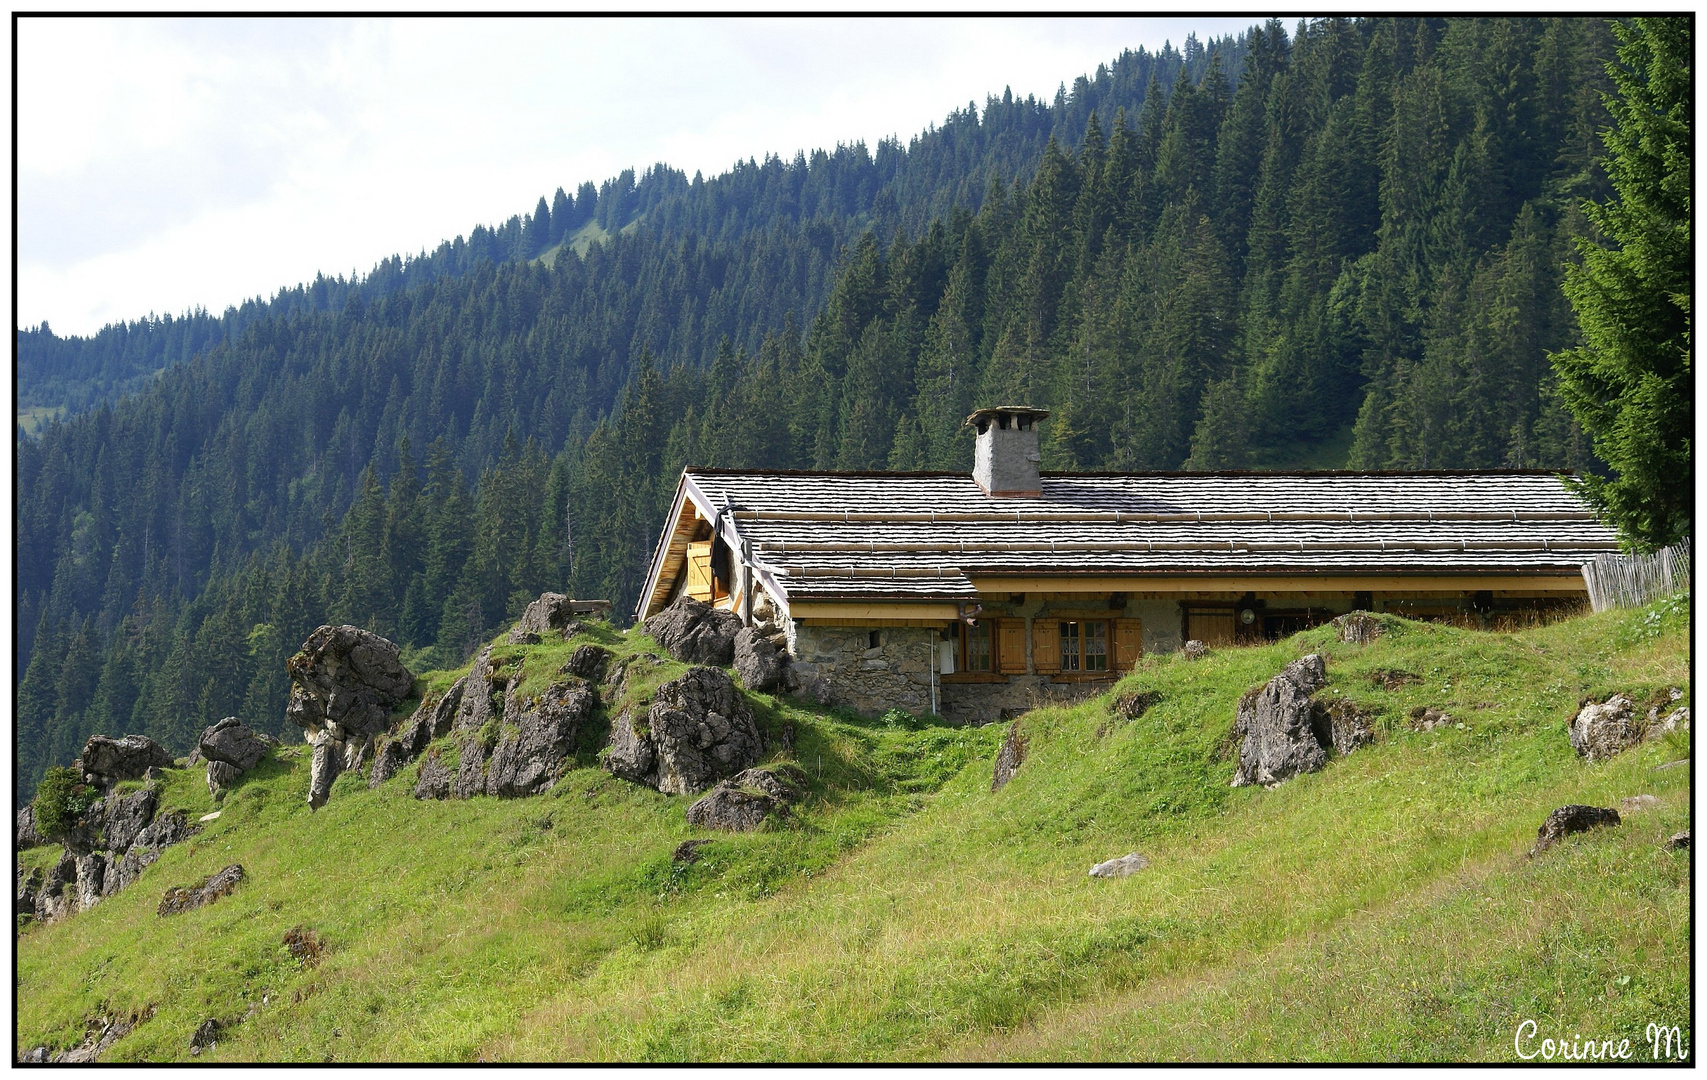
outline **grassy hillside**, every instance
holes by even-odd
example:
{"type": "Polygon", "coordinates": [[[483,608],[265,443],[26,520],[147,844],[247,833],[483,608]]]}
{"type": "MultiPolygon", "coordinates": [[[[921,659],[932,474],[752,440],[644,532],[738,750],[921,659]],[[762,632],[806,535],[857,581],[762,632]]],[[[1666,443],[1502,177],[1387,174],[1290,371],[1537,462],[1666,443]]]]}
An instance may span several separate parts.
{"type": "MultiPolygon", "coordinates": [[[[304,748],[292,746],[245,778],[201,837],[168,850],[135,886],[62,923],[25,928],[18,939],[18,1048],[77,1044],[92,1018],[155,1010],[105,1060],[184,1060],[196,1025],[211,1015],[232,1026],[204,1060],[877,1059],[1510,1059],[1515,1025],[1533,1018],[1542,1037],[1641,1038],[1648,1021],[1688,1024],[1690,855],[1666,850],[1664,838],[1689,824],[1690,768],[1654,768],[1689,755],[1687,736],[1666,736],[1596,766],[1576,758],[1564,729],[1581,696],[1690,690],[1688,600],[1680,598],[1644,611],[1603,614],[1505,636],[1397,621],[1371,646],[1340,645],[1325,627],[1268,647],[1223,651],[1199,663],[1151,656],[1118,689],[1157,691],[1161,702],[1133,722],[1116,719],[1108,697],[1024,717],[1031,757],[1000,793],[988,789],[1002,728],[961,729],[905,719],[863,720],[753,696],[773,737],[794,726],[793,758],[812,777],[813,793],[791,821],[751,835],[715,835],[692,865],[670,859],[686,837],[685,799],[662,796],[598,772],[590,735],[577,767],[546,797],[417,803],[413,766],[375,792],[346,775],[325,809],[309,814],[304,748]],[[1239,694],[1312,649],[1330,653],[1330,689],[1377,711],[1378,743],[1274,790],[1228,788],[1233,710],[1239,694]],[[1526,859],[1540,819],[1563,802],[1610,805],[1639,792],[1659,796],[1661,806],[1526,859]],[[162,892],[236,861],[250,878],[218,904],[169,919],[153,914],[162,892]],[[1152,866],[1126,880],[1089,880],[1088,866],[1137,849],[1152,866]],[[328,945],[318,965],[304,968],[281,943],[296,926],[312,928],[328,945]],[[1412,733],[1404,720],[1413,705],[1444,707],[1464,726],[1412,733]],[[1419,677],[1386,690],[1371,674],[1396,668],[1419,677]]],[[[212,807],[200,775],[172,773],[165,802],[204,813],[212,807]]],[[[623,652],[647,643],[605,634],[623,652]]]]}

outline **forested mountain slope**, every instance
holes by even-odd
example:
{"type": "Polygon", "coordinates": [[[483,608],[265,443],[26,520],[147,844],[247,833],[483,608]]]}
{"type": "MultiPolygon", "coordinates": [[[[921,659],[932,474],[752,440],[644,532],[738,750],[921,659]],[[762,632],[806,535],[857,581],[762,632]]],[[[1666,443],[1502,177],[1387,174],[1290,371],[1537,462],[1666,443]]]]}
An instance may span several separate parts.
{"type": "MultiPolygon", "coordinates": [[[[97,730],[147,732],[182,750],[193,732],[227,714],[276,730],[284,697],[283,659],[320,621],[353,621],[399,640],[421,666],[449,665],[545,587],[610,598],[627,611],[681,465],[968,468],[971,450],[958,425],[973,405],[1019,398],[1057,413],[1046,425],[1045,468],[1163,469],[1311,461],[1367,467],[1590,466],[1584,440],[1554,398],[1545,354],[1576,339],[1557,281],[1586,225],[1577,204],[1605,187],[1596,163],[1611,35],[1601,19],[1324,20],[1293,34],[1274,22],[1240,40],[1237,79],[1211,57],[1129,110],[1117,104],[1112,73],[1078,83],[1051,107],[998,100],[867,166],[766,162],[658,201],[624,231],[622,206],[577,226],[610,238],[540,259],[486,257],[372,296],[355,287],[335,309],[262,316],[145,390],[20,442],[17,497],[20,638],[19,749],[25,785],[97,730]],[[822,175],[872,175],[869,207],[806,193],[822,175]],[[1035,177],[992,184],[979,164],[1024,162],[1028,138],[1040,149],[1035,177]]],[[[551,250],[552,230],[534,227],[520,254],[551,250]]],[[[551,209],[505,227],[522,238],[551,209]]]]}
{"type": "MultiPolygon", "coordinates": [[[[691,178],[662,162],[637,174],[632,168],[601,184],[584,182],[495,227],[481,226],[420,256],[387,258],[359,280],[320,276],[312,283],[281,289],[270,301],[250,300],[216,317],[202,311],[112,325],[88,338],[55,336],[45,325],[19,333],[18,386],[20,406],[85,408],[133,389],[165,367],[189,359],[218,342],[239,339],[242,329],[258,321],[309,312],[337,312],[354,298],[366,303],[443,277],[466,274],[482,264],[552,258],[565,243],[585,249],[588,241],[640,227],[658,236],[730,243],[750,234],[772,234],[762,259],[787,262],[789,249],[808,248],[817,260],[832,262],[851,231],[868,227],[887,237],[899,227],[915,233],[956,206],[977,207],[992,177],[1030,178],[1048,138],[1075,139],[1092,113],[1139,107],[1152,82],[1167,88],[1182,72],[1200,79],[1213,56],[1231,73],[1239,71],[1247,40],[1241,36],[1202,42],[1190,36],[1181,49],[1126,50],[1091,76],[1081,76],[1050,103],[1006,94],[988,99],[981,115],[974,102],[904,144],[897,139],[881,140],[873,155],[861,141],[784,160],[773,155],[737,163],[730,171],[711,178],[691,178]]],[[[671,359],[704,360],[729,325],[716,323],[671,359]]],[[[821,303],[825,273],[819,272],[795,301],[801,321],[821,303]]],[[[753,326],[736,326],[756,345],[753,326]]]]}

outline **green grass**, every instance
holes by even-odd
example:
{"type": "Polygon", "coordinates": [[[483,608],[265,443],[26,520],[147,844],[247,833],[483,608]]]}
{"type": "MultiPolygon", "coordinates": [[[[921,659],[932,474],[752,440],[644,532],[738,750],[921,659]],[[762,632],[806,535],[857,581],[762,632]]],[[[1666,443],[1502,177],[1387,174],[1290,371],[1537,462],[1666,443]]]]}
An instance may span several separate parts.
{"type": "Polygon", "coordinates": [[[26,407],[18,410],[16,414],[16,425],[27,435],[36,435],[52,421],[64,415],[66,408],[61,406],[26,407]]]}
{"type": "MultiPolygon", "coordinates": [[[[864,719],[751,695],[774,746],[787,727],[812,791],[794,815],[749,835],[708,834],[685,825],[686,804],[598,772],[596,732],[551,794],[526,800],[414,801],[414,765],[375,792],[345,776],[322,811],[306,809],[306,758],[293,746],[240,781],[217,820],[96,909],[19,936],[17,1046],[70,1046],[97,1016],[156,1009],[106,1060],[185,1060],[191,1031],[209,1015],[233,1024],[207,1061],[825,1059],[1510,1060],[1514,1026],[1534,1018],[1542,1036],[1640,1038],[1648,1021],[1688,1024],[1689,855],[1666,851],[1663,839],[1689,823],[1689,769],[1654,770],[1689,753],[1688,736],[1667,736],[1594,766],[1574,756],[1564,729],[1580,697],[1622,690],[1644,699],[1690,685],[1687,599],[1508,635],[1396,621],[1372,646],[1340,645],[1325,626],[1272,646],[1222,651],[1201,662],[1147,657],[1117,690],[1154,689],[1162,700],[1134,722],[1114,719],[1107,698],[1027,715],[1031,755],[1012,782],[992,795],[989,769],[1005,730],[864,719]],[[1238,695],[1311,649],[1330,653],[1330,688],[1375,711],[1379,742],[1274,790],[1229,787],[1228,735],[1238,695]],[[1611,805],[1636,792],[1658,795],[1661,807],[1526,859],[1539,820],[1566,801],[1611,805]],[[235,860],[250,874],[233,896],[168,920],[152,914],[165,887],[191,883],[235,860]],[[280,942],[297,925],[315,929],[330,947],[317,967],[301,968],[280,942]],[[1152,866],[1124,881],[1087,879],[1090,864],[1137,849],[1152,866]],[[1425,703],[1449,711],[1464,727],[1412,733],[1407,710],[1425,703]],[[671,862],[673,848],[689,836],[711,839],[692,865],[671,862]],[[1401,668],[1420,680],[1384,691],[1369,675],[1401,668]]],[[[528,688],[560,667],[575,643],[493,649],[522,659],[528,688]]],[[[165,803],[201,813],[213,808],[199,774],[170,772],[165,803]]],[[[669,661],[627,687],[636,702],[682,667],[669,661]]],[[[595,630],[617,652],[658,651],[642,637],[595,630]]],[[[425,677],[428,692],[448,686],[452,672],[425,677]]]]}

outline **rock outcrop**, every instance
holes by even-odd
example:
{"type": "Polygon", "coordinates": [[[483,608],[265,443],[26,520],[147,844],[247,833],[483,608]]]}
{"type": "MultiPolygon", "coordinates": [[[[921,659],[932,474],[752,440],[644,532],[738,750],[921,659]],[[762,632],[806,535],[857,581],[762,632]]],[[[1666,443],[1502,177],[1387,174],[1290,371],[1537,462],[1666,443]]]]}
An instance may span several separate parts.
{"type": "Polygon", "coordinates": [[[659,686],[642,721],[634,708],[626,709],[614,720],[611,741],[605,755],[605,767],[615,775],[654,787],[665,794],[693,794],[755,765],[763,754],[764,741],[748,704],[729,676],[719,668],[697,667],[659,686]]]}
{"type": "Polygon", "coordinates": [[[156,910],[159,917],[182,913],[211,903],[233,892],[246,875],[241,864],[231,864],[194,886],[168,888],[156,910]]]}
{"type": "Polygon", "coordinates": [[[449,797],[454,774],[435,752],[422,761],[413,794],[416,799],[442,800],[449,797]]]}
{"type": "Polygon", "coordinates": [[[1583,704],[1569,726],[1569,739],[1574,751],[1591,762],[1605,760],[1642,741],[1644,727],[1631,719],[1638,715],[1635,702],[1623,694],[1615,694],[1604,702],[1583,704]]]}
{"type": "Polygon", "coordinates": [[[806,775],[796,766],[785,764],[769,768],[753,768],[721,781],[688,808],[686,815],[688,823],[697,827],[742,832],[755,830],[771,813],[783,814],[804,795],[807,784],[806,775]]]}
{"type": "Polygon", "coordinates": [[[391,710],[410,694],[414,677],[399,663],[399,647],[386,639],[354,626],[324,626],[317,628],[286,663],[293,684],[285,716],[304,729],[312,749],[309,802],[314,809],[325,804],[333,781],[341,771],[359,766],[375,738],[387,731],[391,710]]]}
{"type": "Polygon", "coordinates": [[[245,725],[236,717],[227,717],[203,731],[198,741],[198,748],[203,757],[210,761],[223,761],[233,766],[240,772],[245,772],[255,767],[265,755],[270,747],[268,741],[245,725]]]}
{"type": "Polygon", "coordinates": [[[120,781],[142,779],[150,767],[172,767],[175,761],[165,749],[149,737],[142,735],[127,735],[117,739],[97,734],[88,739],[79,758],[86,783],[109,787],[120,781]]]}
{"type": "Polygon", "coordinates": [[[1010,781],[1026,759],[1028,748],[1028,741],[1021,729],[1019,720],[1015,720],[1011,725],[1003,744],[998,753],[995,762],[991,787],[992,792],[998,791],[1010,781]]]}
{"type": "Polygon", "coordinates": [[[767,691],[785,684],[788,665],[788,654],[779,650],[772,640],[753,627],[743,627],[736,634],[733,647],[733,662],[745,688],[757,692],[767,691]]]}
{"type": "Polygon", "coordinates": [[[536,636],[536,641],[545,634],[555,632],[566,638],[574,634],[576,625],[571,599],[562,593],[546,592],[528,606],[511,633],[531,634],[536,636]]]}
{"type": "Polygon", "coordinates": [[[1325,662],[1319,654],[1311,654],[1289,664],[1265,686],[1245,693],[1238,705],[1234,733],[1241,737],[1238,764],[1232,783],[1234,787],[1255,783],[1273,786],[1302,773],[1317,771],[1326,764],[1331,751],[1346,755],[1374,740],[1374,734],[1366,715],[1348,700],[1316,696],[1326,684],[1325,662]]]}
{"type": "Polygon", "coordinates": [[[1560,807],[1549,814],[1538,830],[1536,843],[1528,854],[1533,857],[1548,849],[1567,835],[1605,826],[1617,826],[1622,822],[1619,813],[1614,809],[1575,804],[1560,807]]]}
{"type": "Polygon", "coordinates": [[[460,709],[468,679],[464,678],[456,681],[442,697],[425,697],[414,714],[400,725],[398,730],[379,744],[369,771],[369,788],[375,788],[387,781],[411,761],[420,756],[431,742],[450,733],[460,709]]]}
{"type": "Polygon", "coordinates": [[[643,628],[675,659],[686,663],[727,667],[734,661],[735,640],[742,628],[740,617],[730,611],[715,609],[710,605],[684,596],[669,607],[647,619],[643,628]]]}
{"type": "Polygon", "coordinates": [[[1333,620],[1340,641],[1353,644],[1369,644],[1382,634],[1383,628],[1379,619],[1368,612],[1357,610],[1338,617],[1333,620]]]}
{"type": "Polygon", "coordinates": [[[498,797],[517,797],[542,793],[550,788],[563,773],[581,727],[592,719],[597,697],[586,683],[549,685],[538,697],[521,702],[521,712],[512,719],[508,711],[499,740],[493,748],[486,768],[486,793],[498,797]]]}
{"type": "Polygon", "coordinates": [[[234,786],[240,775],[240,770],[235,766],[227,762],[214,760],[206,763],[206,778],[210,796],[220,798],[224,792],[234,786]]]}
{"type": "Polygon", "coordinates": [[[48,874],[19,875],[16,911],[48,922],[88,908],[132,882],[169,847],[195,832],[180,811],[157,816],[160,789],[152,785],[122,795],[115,792],[95,801],[53,837],[64,846],[60,862],[48,874]]]}
{"type": "Polygon", "coordinates": [[[24,807],[18,811],[16,818],[16,845],[19,851],[46,844],[50,841],[38,831],[36,824],[33,805],[24,807]]]}
{"type": "Polygon", "coordinates": [[[1089,870],[1089,876],[1095,878],[1119,878],[1129,876],[1146,868],[1149,864],[1149,860],[1139,853],[1133,852],[1124,856],[1096,864],[1089,870]]]}
{"type": "Polygon", "coordinates": [[[576,649],[562,668],[562,673],[574,675],[595,684],[603,681],[612,654],[610,650],[594,644],[583,644],[576,649]]]}

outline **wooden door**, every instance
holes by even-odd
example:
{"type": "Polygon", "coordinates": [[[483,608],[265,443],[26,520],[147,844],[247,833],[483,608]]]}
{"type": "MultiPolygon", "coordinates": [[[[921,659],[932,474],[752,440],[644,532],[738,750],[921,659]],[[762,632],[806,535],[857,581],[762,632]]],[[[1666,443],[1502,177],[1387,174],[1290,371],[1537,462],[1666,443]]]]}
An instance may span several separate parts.
{"type": "Polygon", "coordinates": [[[1131,670],[1142,654],[1141,620],[1130,618],[1113,619],[1113,666],[1115,671],[1122,672],[1131,670]]]}
{"type": "Polygon", "coordinates": [[[1235,639],[1235,613],[1229,608],[1200,609],[1187,609],[1187,639],[1198,640],[1211,647],[1222,647],[1233,646],[1235,639]]]}
{"type": "Polygon", "coordinates": [[[1025,624],[1023,619],[1002,618],[996,621],[997,647],[997,671],[1003,674],[1024,674],[1026,670],[1025,641],[1025,624]]]}
{"type": "Polygon", "coordinates": [[[1055,674],[1061,671],[1060,619],[1039,619],[1032,620],[1032,659],[1035,670],[1040,674],[1055,674]]]}

